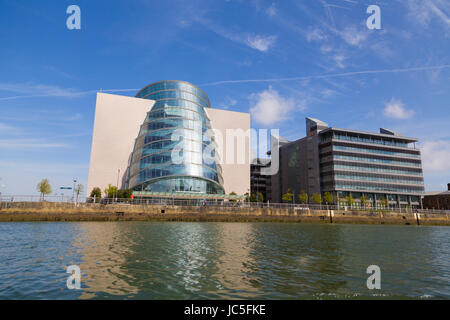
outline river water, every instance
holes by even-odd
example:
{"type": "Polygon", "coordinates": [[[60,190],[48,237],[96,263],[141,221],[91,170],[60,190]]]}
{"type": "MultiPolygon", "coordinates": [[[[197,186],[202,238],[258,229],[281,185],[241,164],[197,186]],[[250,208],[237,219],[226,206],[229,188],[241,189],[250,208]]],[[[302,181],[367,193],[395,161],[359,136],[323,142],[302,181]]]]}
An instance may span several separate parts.
{"type": "Polygon", "coordinates": [[[450,299],[450,227],[276,223],[148,222],[45,222],[17,223],[0,223],[0,299],[302,299],[390,299],[394,298],[439,299],[450,299]],[[365,271],[370,264],[380,266],[381,289],[368,290],[366,281],[369,276],[365,271]],[[79,266],[81,273],[81,286],[79,290],[67,288],[66,282],[69,275],[65,269],[71,265],[79,266]]]}

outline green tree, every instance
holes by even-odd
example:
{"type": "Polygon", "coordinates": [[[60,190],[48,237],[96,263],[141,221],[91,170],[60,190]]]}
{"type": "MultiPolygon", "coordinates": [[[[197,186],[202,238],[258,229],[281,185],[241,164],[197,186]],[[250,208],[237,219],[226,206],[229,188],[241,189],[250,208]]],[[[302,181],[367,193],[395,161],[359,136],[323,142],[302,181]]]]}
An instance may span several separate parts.
{"type": "Polygon", "coordinates": [[[305,204],[308,202],[308,195],[303,189],[300,194],[298,196],[300,203],[305,204]]]}
{"type": "Polygon", "coordinates": [[[285,202],[292,202],[293,198],[293,195],[290,188],[289,187],[286,193],[282,195],[282,201],[285,202]]]}
{"type": "Polygon", "coordinates": [[[37,185],[37,190],[40,192],[41,196],[41,200],[44,200],[44,196],[48,194],[51,194],[52,191],[51,186],[49,183],[48,179],[42,179],[37,185]]]}
{"type": "Polygon", "coordinates": [[[313,203],[317,204],[321,204],[322,202],[322,198],[320,194],[319,193],[314,193],[311,197],[311,201],[312,199],[313,203]]]}
{"type": "Polygon", "coordinates": [[[258,192],[257,195],[257,202],[264,202],[264,197],[262,193],[260,192],[258,192]]]}
{"type": "Polygon", "coordinates": [[[244,194],[245,198],[245,202],[250,202],[250,196],[248,192],[247,192],[244,194]]]}
{"type": "Polygon", "coordinates": [[[108,186],[109,187],[105,189],[104,192],[107,198],[114,198],[117,192],[117,188],[116,186],[112,186],[110,183],[108,186]]]}
{"type": "Polygon", "coordinates": [[[122,199],[127,199],[131,198],[132,192],[132,190],[128,189],[121,189],[117,191],[117,198],[122,199]]]}
{"type": "Polygon", "coordinates": [[[349,194],[346,198],[346,200],[347,204],[351,207],[353,206],[355,201],[352,195],[353,194],[349,194]]]}
{"type": "Polygon", "coordinates": [[[75,191],[76,197],[76,202],[78,202],[78,198],[81,193],[83,193],[84,189],[84,186],[82,184],[78,184],[75,188],[74,193],[75,191]]]}
{"type": "Polygon", "coordinates": [[[363,194],[360,198],[360,202],[361,206],[366,207],[366,205],[368,202],[368,197],[364,195],[363,194]]]}
{"type": "MultiPolygon", "coordinates": [[[[228,194],[231,196],[236,196],[237,194],[233,191],[228,194]]],[[[236,202],[236,200],[234,199],[229,199],[230,202],[236,202]]]]}
{"type": "Polygon", "coordinates": [[[94,187],[96,188],[93,188],[90,194],[91,199],[92,198],[95,198],[95,202],[100,202],[101,196],[101,189],[98,187],[94,187]]]}
{"type": "Polygon", "coordinates": [[[329,205],[327,204],[332,204],[334,202],[334,198],[332,194],[329,192],[325,192],[324,195],[323,199],[326,204],[329,205]]]}
{"type": "Polygon", "coordinates": [[[381,205],[387,208],[388,206],[389,208],[389,202],[387,198],[386,197],[379,200],[380,205],[381,205]]]}

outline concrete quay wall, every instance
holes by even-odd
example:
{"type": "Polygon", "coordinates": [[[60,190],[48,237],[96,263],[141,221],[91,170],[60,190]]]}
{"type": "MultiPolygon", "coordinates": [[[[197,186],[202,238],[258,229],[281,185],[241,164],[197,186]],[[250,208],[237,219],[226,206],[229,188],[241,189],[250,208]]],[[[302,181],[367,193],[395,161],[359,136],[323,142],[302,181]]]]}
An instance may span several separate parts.
{"type": "Polygon", "coordinates": [[[204,207],[190,206],[155,205],[103,204],[81,203],[76,205],[72,203],[42,202],[13,202],[11,203],[0,203],[0,221],[144,221],[250,221],[338,223],[389,224],[414,225],[450,225],[450,215],[446,213],[430,213],[398,212],[386,210],[314,210],[302,208],[251,207],[243,205],[234,207],[228,206],[210,206],[204,207]]]}

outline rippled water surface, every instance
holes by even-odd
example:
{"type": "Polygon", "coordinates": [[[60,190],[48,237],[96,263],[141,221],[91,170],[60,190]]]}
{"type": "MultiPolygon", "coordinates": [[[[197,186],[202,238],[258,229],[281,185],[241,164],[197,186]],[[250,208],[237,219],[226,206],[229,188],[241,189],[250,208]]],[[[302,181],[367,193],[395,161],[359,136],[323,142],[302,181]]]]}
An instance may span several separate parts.
{"type": "Polygon", "coordinates": [[[265,223],[86,222],[72,223],[56,222],[28,223],[0,223],[0,299],[103,299],[107,298],[128,299],[323,299],[346,298],[450,298],[450,228],[442,227],[295,224],[265,223]],[[69,290],[66,286],[67,274],[65,268],[70,265],[79,265],[82,275],[82,286],[80,290],[69,290]],[[374,264],[381,268],[381,290],[368,290],[366,268],[374,264]]]}

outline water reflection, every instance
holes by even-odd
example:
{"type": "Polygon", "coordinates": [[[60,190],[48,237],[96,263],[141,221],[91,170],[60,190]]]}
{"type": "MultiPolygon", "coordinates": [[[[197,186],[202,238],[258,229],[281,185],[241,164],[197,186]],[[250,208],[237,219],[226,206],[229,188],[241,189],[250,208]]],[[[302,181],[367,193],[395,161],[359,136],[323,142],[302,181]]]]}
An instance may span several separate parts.
{"type": "Polygon", "coordinates": [[[122,297],[145,299],[230,299],[276,298],[281,299],[372,297],[374,293],[366,288],[366,268],[373,263],[382,268],[383,290],[376,292],[382,296],[420,297],[433,291],[435,296],[441,296],[447,289],[429,289],[439,281],[449,280],[448,270],[443,272],[448,264],[448,247],[442,248],[433,237],[436,229],[395,227],[323,225],[233,223],[87,223],[79,225],[80,231],[73,244],[81,258],[81,270],[86,275],[85,288],[80,298],[122,297]],[[447,249],[447,258],[443,260],[436,257],[444,255],[447,249]],[[420,269],[420,278],[416,275],[420,269]]]}
{"type": "Polygon", "coordinates": [[[171,246],[169,262],[172,262],[173,285],[178,286],[186,297],[193,297],[197,294],[201,295],[204,291],[214,291],[215,286],[210,280],[210,275],[214,267],[214,244],[212,244],[214,231],[208,224],[196,223],[187,223],[189,224],[178,223],[168,228],[169,232],[168,236],[174,241],[171,246]]]}
{"type": "Polygon", "coordinates": [[[120,222],[84,222],[80,223],[0,223],[0,258],[0,299],[77,299],[133,298],[138,299],[267,299],[375,298],[380,297],[421,298],[425,297],[450,298],[450,228],[444,227],[291,224],[275,223],[226,223],[120,222]],[[372,264],[380,265],[382,276],[382,289],[375,293],[366,288],[366,268],[372,264]],[[82,273],[82,291],[67,290],[65,267],[72,264],[79,265],[82,273]]]}
{"type": "Polygon", "coordinates": [[[229,223],[221,223],[216,225],[216,233],[214,246],[216,247],[216,269],[213,276],[218,282],[218,292],[219,298],[247,299],[255,297],[257,295],[259,284],[258,276],[254,274],[254,269],[257,264],[256,257],[250,253],[254,244],[255,235],[254,224],[248,223],[231,224],[229,223]]]}
{"type": "Polygon", "coordinates": [[[87,223],[80,223],[77,225],[80,231],[72,243],[72,247],[81,255],[81,261],[79,265],[83,276],[82,281],[84,286],[80,298],[87,299],[93,298],[104,294],[115,295],[132,295],[138,293],[138,288],[129,284],[134,275],[126,270],[127,257],[133,253],[132,247],[140,238],[140,234],[134,234],[131,236],[129,228],[126,224],[93,222],[87,223]]]}
{"type": "Polygon", "coordinates": [[[315,291],[323,292],[327,290],[335,291],[339,287],[345,285],[345,281],[340,280],[342,266],[339,253],[339,228],[330,229],[325,232],[316,226],[304,226],[300,228],[293,224],[249,224],[254,232],[247,238],[248,259],[245,263],[247,271],[241,274],[241,278],[248,279],[247,293],[252,293],[247,297],[252,298],[264,297],[268,298],[275,293],[279,299],[291,299],[300,298],[308,292],[315,291]]]}

